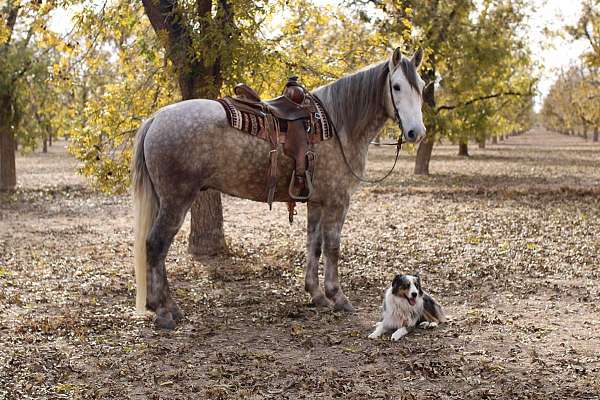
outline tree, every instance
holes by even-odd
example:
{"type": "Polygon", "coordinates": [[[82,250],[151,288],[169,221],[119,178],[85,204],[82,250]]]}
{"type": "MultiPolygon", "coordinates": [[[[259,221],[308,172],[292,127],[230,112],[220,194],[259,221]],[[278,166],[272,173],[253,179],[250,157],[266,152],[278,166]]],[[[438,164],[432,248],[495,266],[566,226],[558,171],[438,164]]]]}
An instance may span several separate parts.
{"type": "MultiPolygon", "coordinates": [[[[29,57],[18,51],[15,42],[15,28],[21,5],[8,2],[2,10],[2,24],[0,28],[0,190],[12,190],[16,185],[15,148],[14,126],[18,124],[20,118],[19,110],[15,107],[19,80],[30,61],[29,57]]],[[[23,49],[28,43],[19,43],[18,48],[23,49]]]]}
{"type": "Polygon", "coordinates": [[[590,44],[590,51],[583,55],[583,61],[589,66],[600,67],[600,0],[584,0],[582,6],[582,12],[577,24],[573,26],[569,26],[565,27],[566,31],[575,39],[584,39],[590,44]]]}
{"type": "MultiPolygon", "coordinates": [[[[84,164],[82,172],[94,178],[98,186],[104,190],[120,192],[128,188],[132,140],[140,121],[162,106],[180,99],[213,98],[219,96],[222,87],[243,78],[243,72],[263,55],[261,44],[254,40],[262,5],[253,1],[218,1],[145,1],[140,4],[122,0],[104,4],[100,7],[92,2],[73,16],[77,28],[71,39],[80,43],[79,52],[70,56],[66,67],[73,87],[73,97],[83,110],[72,125],[73,139],[71,149],[84,164]]],[[[189,242],[190,251],[194,254],[213,254],[225,250],[220,193],[204,193],[192,208],[192,229],[189,242]]],[[[76,104],[71,112],[78,113],[76,104]]]]}
{"type": "MultiPolygon", "coordinates": [[[[206,51],[208,46],[198,40],[194,41],[193,22],[199,22],[200,30],[214,30],[218,24],[233,34],[232,14],[231,5],[226,1],[220,2],[214,20],[211,14],[213,10],[212,1],[202,0],[195,2],[193,11],[185,9],[184,5],[173,1],[162,1],[144,0],[143,4],[147,15],[157,35],[163,35],[163,42],[167,55],[175,67],[182,99],[186,100],[196,98],[218,98],[222,81],[223,54],[219,53],[205,59],[200,59],[196,45],[206,51]]],[[[226,248],[223,226],[223,215],[220,192],[207,191],[200,194],[192,207],[191,231],[189,238],[188,250],[192,255],[215,254],[223,252],[226,248]]],[[[226,40],[227,36],[223,34],[222,39],[226,40]]],[[[200,32],[209,37],[209,33],[200,32]]]]}
{"type": "MultiPolygon", "coordinates": [[[[255,1],[241,0],[234,3],[230,0],[220,0],[215,3],[211,0],[180,1],[164,0],[143,0],[144,9],[156,33],[159,37],[176,72],[183,100],[198,98],[218,98],[223,82],[224,71],[230,72],[240,53],[254,47],[251,40],[243,41],[249,36],[253,38],[257,28],[256,20],[260,6],[255,1]],[[236,17],[238,22],[244,21],[245,32],[236,25],[236,17]]],[[[188,250],[193,255],[213,255],[226,251],[226,246],[223,227],[223,215],[220,192],[206,191],[201,193],[192,206],[191,228],[188,250]]]]}
{"type": "Polygon", "coordinates": [[[556,131],[565,134],[575,134],[587,139],[588,133],[592,132],[592,141],[598,141],[598,128],[600,124],[600,86],[594,82],[598,76],[598,67],[585,65],[589,62],[589,54],[583,56],[581,65],[572,67],[558,76],[545,99],[540,113],[544,125],[547,129],[556,131]]]}
{"type": "Polygon", "coordinates": [[[566,32],[574,39],[585,39],[589,45],[589,50],[581,56],[579,64],[573,66],[566,71],[561,72],[554,83],[544,101],[541,113],[545,127],[565,134],[577,134],[587,139],[588,133],[592,131],[592,141],[597,142],[599,138],[598,130],[600,125],[600,81],[599,77],[600,61],[600,0],[585,0],[582,5],[582,12],[578,22],[574,25],[565,27],[566,32]]]}
{"type": "Polygon", "coordinates": [[[44,101],[46,88],[50,78],[49,71],[54,62],[55,50],[65,50],[65,43],[54,33],[45,28],[52,11],[67,2],[25,2],[8,0],[0,10],[0,190],[13,190],[16,185],[15,154],[17,137],[24,148],[33,148],[40,136],[47,136],[53,129],[48,110],[49,103],[44,101]]]}

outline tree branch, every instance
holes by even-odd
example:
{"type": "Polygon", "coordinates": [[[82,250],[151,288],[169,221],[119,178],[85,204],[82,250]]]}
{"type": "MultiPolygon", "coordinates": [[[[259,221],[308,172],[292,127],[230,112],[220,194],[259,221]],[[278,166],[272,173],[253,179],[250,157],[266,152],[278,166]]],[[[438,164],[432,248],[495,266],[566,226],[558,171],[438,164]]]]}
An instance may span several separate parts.
{"type": "Polygon", "coordinates": [[[156,34],[159,35],[161,31],[166,31],[168,35],[168,42],[166,48],[168,56],[177,67],[187,62],[186,51],[191,46],[191,38],[183,20],[183,15],[177,9],[177,0],[142,0],[145,11],[156,34]]]}
{"type": "Polygon", "coordinates": [[[7,6],[8,12],[6,19],[6,25],[8,29],[8,37],[5,44],[3,46],[3,50],[7,49],[11,40],[20,7],[20,5],[11,8],[10,4],[9,2],[7,6]]]}
{"type": "Polygon", "coordinates": [[[445,110],[449,111],[454,109],[459,108],[465,107],[474,103],[481,101],[489,100],[489,99],[507,96],[529,96],[533,94],[530,92],[523,93],[521,92],[507,91],[509,92],[504,92],[496,93],[484,96],[477,97],[469,100],[463,103],[456,105],[444,105],[436,108],[435,112],[436,114],[440,112],[445,110]]]}

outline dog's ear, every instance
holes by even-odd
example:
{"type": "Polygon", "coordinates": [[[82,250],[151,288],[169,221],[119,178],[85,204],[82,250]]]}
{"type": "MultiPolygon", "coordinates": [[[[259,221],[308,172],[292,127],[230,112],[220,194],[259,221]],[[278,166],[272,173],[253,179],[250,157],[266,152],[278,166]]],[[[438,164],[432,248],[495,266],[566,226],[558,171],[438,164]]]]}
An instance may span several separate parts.
{"type": "Polygon", "coordinates": [[[400,274],[396,274],[392,282],[392,286],[391,284],[392,289],[392,293],[396,296],[399,289],[402,282],[402,276],[404,276],[400,274]]]}
{"type": "Polygon", "coordinates": [[[419,293],[419,296],[423,296],[423,290],[422,290],[420,277],[419,275],[415,275],[416,277],[416,287],[419,293]]]}

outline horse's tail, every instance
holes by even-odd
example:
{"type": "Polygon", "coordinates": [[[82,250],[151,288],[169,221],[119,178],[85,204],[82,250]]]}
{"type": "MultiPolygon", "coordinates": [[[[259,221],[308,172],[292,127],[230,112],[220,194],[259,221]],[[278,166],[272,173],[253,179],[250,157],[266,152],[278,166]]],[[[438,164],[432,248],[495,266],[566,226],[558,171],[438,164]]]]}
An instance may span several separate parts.
{"type": "Polygon", "coordinates": [[[140,313],[144,312],[146,308],[147,284],[147,261],[146,240],[157,214],[158,208],[158,199],[149,175],[145,160],[144,149],[144,140],[154,118],[150,118],[143,122],[136,135],[134,147],[134,152],[132,160],[132,176],[135,228],[134,259],[136,283],[136,310],[140,313]]]}

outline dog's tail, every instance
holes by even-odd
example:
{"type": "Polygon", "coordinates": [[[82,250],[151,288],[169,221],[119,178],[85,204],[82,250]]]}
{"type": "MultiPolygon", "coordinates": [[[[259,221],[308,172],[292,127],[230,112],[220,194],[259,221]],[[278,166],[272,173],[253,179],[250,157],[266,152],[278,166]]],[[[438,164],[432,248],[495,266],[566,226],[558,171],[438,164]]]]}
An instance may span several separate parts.
{"type": "Polygon", "coordinates": [[[423,299],[423,319],[427,321],[432,322],[441,323],[446,322],[447,318],[440,305],[428,294],[424,292],[423,299]]]}

